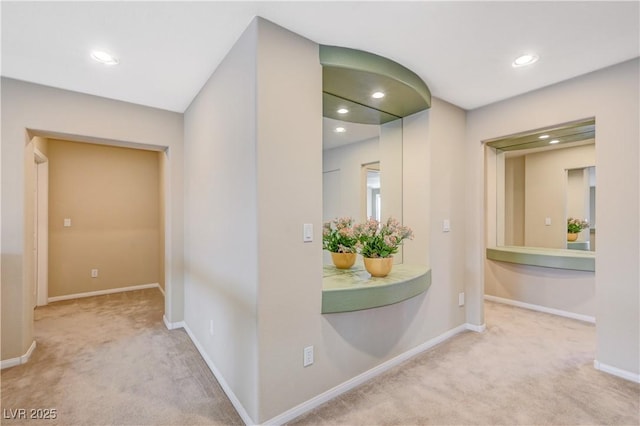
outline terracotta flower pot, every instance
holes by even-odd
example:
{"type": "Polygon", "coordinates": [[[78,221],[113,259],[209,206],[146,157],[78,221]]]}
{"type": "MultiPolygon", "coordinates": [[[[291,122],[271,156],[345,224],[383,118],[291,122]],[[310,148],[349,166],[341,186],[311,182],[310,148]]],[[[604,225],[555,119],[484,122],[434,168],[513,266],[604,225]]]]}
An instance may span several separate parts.
{"type": "Polygon", "coordinates": [[[576,241],[578,237],[579,234],[577,233],[567,233],[567,241],[576,241]]]}
{"type": "Polygon", "coordinates": [[[364,257],[364,261],[365,269],[374,277],[383,277],[387,276],[390,272],[392,268],[393,264],[393,257],[383,258],[370,258],[364,257]]]}
{"type": "Polygon", "coordinates": [[[332,261],[336,268],[341,269],[347,269],[351,268],[354,264],[356,259],[356,253],[339,253],[331,252],[332,261]]]}

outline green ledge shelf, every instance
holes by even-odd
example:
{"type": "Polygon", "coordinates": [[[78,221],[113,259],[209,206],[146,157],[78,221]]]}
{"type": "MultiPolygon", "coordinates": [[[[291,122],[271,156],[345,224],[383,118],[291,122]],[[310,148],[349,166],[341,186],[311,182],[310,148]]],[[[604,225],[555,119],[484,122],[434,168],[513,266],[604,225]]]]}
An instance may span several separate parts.
{"type": "Polygon", "coordinates": [[[585,271],[595,271],[595,253],[588,251],[544,248],[509,246],[502,246],[500,247],[487,248],[486,253],[486,257],[492,260],[511,263],[552,268],[585,271]]]}
{"type": "Polygon", "coordinates": [[[416,296],[426,291],[431,283],[431,270],[425,266],[401,264],[395,265],[388,276],[381,278],[372,277],[360,263],[347,270],[340,270],[331,265],[324,265],[322,304],[322,314],[357,311],[379,307],[397,303],[416,296]]]}

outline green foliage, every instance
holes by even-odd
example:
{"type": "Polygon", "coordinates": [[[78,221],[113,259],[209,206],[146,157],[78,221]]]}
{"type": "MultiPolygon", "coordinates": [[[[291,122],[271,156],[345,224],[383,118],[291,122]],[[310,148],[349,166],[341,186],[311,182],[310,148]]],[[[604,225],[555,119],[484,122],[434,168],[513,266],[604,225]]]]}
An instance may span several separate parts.
{"type": "Polygon", "coordinates": [[[570,233],[578,233],[582,231],[584,229],[589,228],[589,224],[586,220],[578,219],[571,217],[567,219],[567,232],[570,233]]]}

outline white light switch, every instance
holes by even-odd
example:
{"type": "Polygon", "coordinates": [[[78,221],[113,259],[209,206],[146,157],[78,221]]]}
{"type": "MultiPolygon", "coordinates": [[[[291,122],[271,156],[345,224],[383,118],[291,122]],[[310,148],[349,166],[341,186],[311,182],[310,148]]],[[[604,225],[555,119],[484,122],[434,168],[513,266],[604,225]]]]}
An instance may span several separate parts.
{"type": "Polygon", "coordinates": [[[443,232],[450,232],[450,221],[449,219],[445,219],[443,222],[443,232]]]}
{"type": "Polygon", "coordinates": [[[545,224],[546,226],[550,226],[551,224],[551,219],[550,217],[546,217],[545,220],[545,224]]]}
{"type": "Polygon", "coordinates": [[[69,218],[65,218],[64,221],[63,226],[66,227],[71,227],[71,219],[69,218]]]}
{"type": "Polygon", "coordinates": [[[313,225],[311,224],[304,224],[303,227],[303,242],[312,242],[313,240],[313,225]]]}

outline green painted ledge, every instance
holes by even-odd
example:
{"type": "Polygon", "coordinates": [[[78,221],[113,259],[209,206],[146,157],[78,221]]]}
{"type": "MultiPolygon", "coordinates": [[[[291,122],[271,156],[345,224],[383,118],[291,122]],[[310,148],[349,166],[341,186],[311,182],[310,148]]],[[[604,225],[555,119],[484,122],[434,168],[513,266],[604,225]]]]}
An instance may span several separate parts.
{"type": "Polygon", "coordinates": [[[424,266],[400,264],[394,266],[388,277],[378,278],[371,277],[366,271],[360,263],[347,270],[341,270],[327,264],[324,269],[322,300],[322,314],[356,311],[394,304],[413,297],[426,291],[431,283],[431,270],[424,266]]]}
{"type": "Polygon", "coordinates": [[[595,271],[595,252],[576,250],[510,246],[504,246],[500,247],[486,248],[486,255],[487,259],[511,263],[561,269],[588,271],[595,271]]]}

